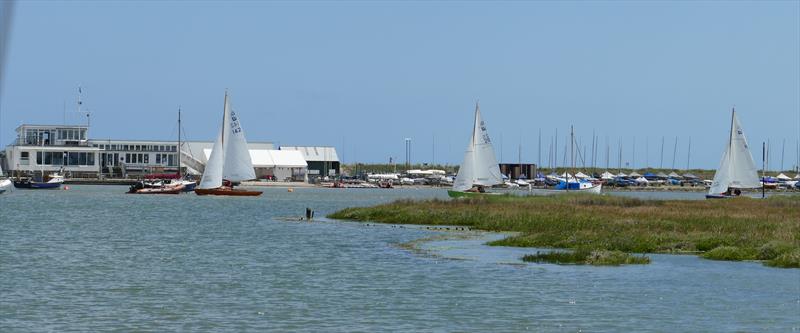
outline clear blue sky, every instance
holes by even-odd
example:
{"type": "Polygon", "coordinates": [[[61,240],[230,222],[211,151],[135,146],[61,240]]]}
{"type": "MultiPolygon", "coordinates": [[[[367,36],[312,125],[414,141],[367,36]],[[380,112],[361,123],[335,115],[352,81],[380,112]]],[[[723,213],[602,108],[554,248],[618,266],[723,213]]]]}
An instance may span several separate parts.
{"type": "Polygon", "coordinates": [[[636,144],[636,167],[645,166],[645,142],[649,140],[649,164],[658,167],[662,136],[666,136],[665,166],[671,166],[674,137],[679,137],[677,167],[685,168],[688,137],[692,139],[692,167],[716,168],[728,135],[730,108],[735,104],[756,158],[760,162],[760,141],[772,140],[772,166],[779,167],[782,141],[786,139],[785,169],[795,164],[800,127],[800,1],[745,2],[630,2],[297,2],[80,2],[17,2],[4,86],[1,145],[11,142],[14,128],[21,123],[61,123],[65,101],[73,124],[84,119],[74,114],[77,84],[83,85],[84,107],[93,112],[90,137],[124,139],[174,139],[176,108],[182,105],[189,140],[212,140],[219,129],[224,89],[229,88],[249,141],[271,141],[286,145],[336,145],[345,161],[384,162],[391,156],[403,161],[405,136],[413,139],[413,162],[429,162],[435,157],[437,163],[459,164],[469,138],[475,99],[479,99],[490,134],[503,161],[516,162],[521,141],[523,161],[538,162],[538,131],[542,129],[542,163],[546,163],[550,139],[558,127],[560,151],[570,124],[575,126],[582,145],[589,146],[593,129],[601,138],[599,163],[605,166],[605,137],[611,138],[612,165],[616,165],[617,142],[623,140],[623,160],[631,162],[634,137],[636,144]]]}

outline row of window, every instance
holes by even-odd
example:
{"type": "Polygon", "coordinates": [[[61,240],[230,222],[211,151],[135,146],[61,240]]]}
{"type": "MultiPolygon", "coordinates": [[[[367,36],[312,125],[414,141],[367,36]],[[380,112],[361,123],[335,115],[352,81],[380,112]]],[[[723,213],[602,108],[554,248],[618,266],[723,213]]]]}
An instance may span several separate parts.
{"type": "Polygon", "coordinates": [[[55,130],[43,129],[26,129],[25,134],[26,142],[38,142],[39,138],[47,140],[53,139],[54,136],[58,140],[69,140],[73,141],[80,140],[86,140],[86,129],[59,129],[55,130]]]}
{"type": "MultiPolygon", "coordinates": [[[[124,162],[132,164],[149,164],[149,154],[145,153],[126,153],[124,162]]],[[[177,158],[175,154],[155,154],[155,164],[165,165],[170,166],[177,166],[177,158]]]]}
{"type": "Polygon", "coordinates": [[[86,129],[57,129],[57,140],[86,140],[86,129]]]}
{"type": "MultiPolygon", "coordinates": [[[[37,152],[36,160],[38,165],[55,165],[78,166],[90,166],[95,164],[95,153],[77,152],[37,152]]],[[[28,152],[21,152],[21,160],[27,160],[28,156],[28,152]]]]}
{"type": "Polygon", "coordinates": [[[124,151],[142,151],[173,152],[177,152],[177,146],[173,145],[153,145],[113,144],[94,144],[93,146],[101,149],[101,150],[124,151]]]}
{"type": "MultiPolygon", "coordinates": [[[[36,152],[36,163],[39,165],[55,165],[78,166],[95,165],[95,154],[86,152],[36,152]]],[[[149,164],[150,154],[144,153],[126,153],[122,163],[137,164],[149,164]]],[[[177,166],[177,154],[155,154],[155,163],[168,166],[177,166]]],[[[20,152],[20,164],[25,165],[29,165],[30,153],[26,151],[20,152]]],[[[103,154],[106,158],[108,164],[117,165],[113,156],[118,156],[118,154],[103,154]]]]}

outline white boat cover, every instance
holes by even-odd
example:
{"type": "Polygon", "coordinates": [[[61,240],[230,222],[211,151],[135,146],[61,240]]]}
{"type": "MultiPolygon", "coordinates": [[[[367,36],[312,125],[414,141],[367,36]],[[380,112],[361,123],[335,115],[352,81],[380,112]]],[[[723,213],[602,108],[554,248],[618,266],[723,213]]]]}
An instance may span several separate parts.
{"type": "Polygon", "coordinates": [[[370,179],[387,180],[398,180],[399,176],[396,174],[372,174],[368,175],[369,180],[370,179]]]}
{"type": "Polygon", "coordinates": [[[791,180],[791,178],[787,176],[783,173],[780,173],[776,178],[780,180],[791,180]]]}
{"type": "Polygon", "coordinates": [[[586,179],[591,177],[581,172],[579,172],[575,174],[575,177],[581,179],[586,179]]]}
{"type": "Polygon", "coordinates": [[[601,179],[607,180],[612,179],[616,176],[615,175],[607,171],[606,171],[602,174],[601,175],[601,179]]]}

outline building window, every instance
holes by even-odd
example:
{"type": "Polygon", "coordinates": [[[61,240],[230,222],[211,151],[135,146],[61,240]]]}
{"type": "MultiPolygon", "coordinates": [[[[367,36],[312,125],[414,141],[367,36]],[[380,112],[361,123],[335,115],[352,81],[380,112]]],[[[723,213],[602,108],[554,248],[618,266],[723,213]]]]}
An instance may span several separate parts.
{"type": "Polygon", "coordinates": [[[161,164],[161,154],[156,154],[155,157],[156,155],[156,159],[155,163],[157,164],[161,164]]]}
{"type": "Polygon", "coordinates": [[[175,159],[175,155],[173,154],[169,154],[168,157],[168,166],[176,166],[175,159]]]}
{"type": "Polygon", "coordinates": [[[64,157],[65,153],[63,152],[53,152],[52,155],[52,164],[55,165],[64,165],[64,157]]]}
{"type": "Polygon", "coordinates": [[[149,162],[149,154],[143,154],[144,159],[143,162],[143,163],[148,164],[149,162]]]}
{"type": "Polygon", "coordinates": [[[80,158],[78,153],[70,152],[68,155],[67,165],[76,166],[74,165],[79,165],[80,159],[80,158]]]}

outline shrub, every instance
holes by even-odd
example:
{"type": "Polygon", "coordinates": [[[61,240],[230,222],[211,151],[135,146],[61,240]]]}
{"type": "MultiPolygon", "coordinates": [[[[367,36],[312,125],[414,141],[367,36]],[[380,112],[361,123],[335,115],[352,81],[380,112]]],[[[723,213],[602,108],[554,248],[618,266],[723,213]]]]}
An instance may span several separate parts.
{"type": "Polygon", "coordinates": [[[785,253],[789,252],[793,250],[793,246],[787,243],[778,241],[772,241],[765,244],[759,248],[756,257],[759,260],[769,260],[774,259],[779,256],[785,253]]]}
{"type": "Polygon", "coordinates": [[[702,257],[706,259],[717,260],[738,261],[755,259],[756,252],[754,249],[746,248],[741,248],[733,246],[721,246],[702,254],[702,257]]]}
{"type": "Polygon", "coordinates": [[[535,254],[523,256],[522,260],[527,262],[544,263],[585,265],[583,264],[595,265],[614,266],[632,264],[646,264],[650,263],[650,259],[645,256],[636,256],[620,251],[596,250],[592,251],[587,249],[579,249],[571,252],[559,251],[553,251],[545,253],[538,252],[535,254]]]}
{"type": "Polygon", "coordinates": [[[800,249],[794,249],[793,251],[781,254],[774,259],[770,260],[765,263],[767,266],[785,268],[800,268],[800,249]]]}

